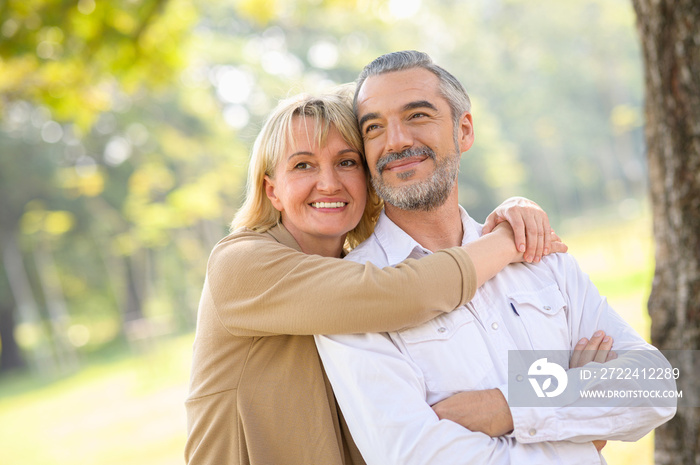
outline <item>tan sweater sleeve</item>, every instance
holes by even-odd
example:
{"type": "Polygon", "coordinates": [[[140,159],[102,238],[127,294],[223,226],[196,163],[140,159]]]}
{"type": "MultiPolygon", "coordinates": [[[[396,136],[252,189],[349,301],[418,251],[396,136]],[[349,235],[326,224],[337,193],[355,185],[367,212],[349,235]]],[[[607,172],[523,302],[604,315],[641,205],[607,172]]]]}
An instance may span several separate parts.
{"type": "Polygon", "coordinates": [[[432,254],[419,260],[409,259],[394,267],[379,268],[369,263],[361,264],[339,259],[304,254],[274,240],[270,236],[249,231],[238,231],[217,244],[209,260],[204,292],[208,293],[220,321],[231,334],[239,336],[257,336],[277,334],[303,335],[392,331],[420,324],[444,312],[448,312],[472,299],[476,289],[475,267],[466,252],[457,247],[432,254]]]}

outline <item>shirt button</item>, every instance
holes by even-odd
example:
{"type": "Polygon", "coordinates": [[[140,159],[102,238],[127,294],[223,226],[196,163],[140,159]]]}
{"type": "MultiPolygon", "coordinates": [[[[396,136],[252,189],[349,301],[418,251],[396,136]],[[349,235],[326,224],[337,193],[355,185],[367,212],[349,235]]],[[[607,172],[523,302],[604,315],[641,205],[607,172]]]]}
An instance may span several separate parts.
{"type": "Polygon", "coordinates": [[[437,329],[438,333],[444,333],[447,329],[445,327],[441,327],[437,329]]]}
{"type": "Polygon", "coordinates": [[[530,429],[528,432],[530,436],[535,436],[537,432],[536,429],[532,428],[534,429],[530,429]]]}
{"type": "Polygon", "coordinates": [[[521,375],[517,375],[516,378],[517,381],[519,382],[523,381],[524,377],[521,375]]]}
{"type": "Polygon", "coordinates": [[[497,330],[499,327],[498,323],[497,322],[493,322],[491,326],[493,330],[497,330]]]}

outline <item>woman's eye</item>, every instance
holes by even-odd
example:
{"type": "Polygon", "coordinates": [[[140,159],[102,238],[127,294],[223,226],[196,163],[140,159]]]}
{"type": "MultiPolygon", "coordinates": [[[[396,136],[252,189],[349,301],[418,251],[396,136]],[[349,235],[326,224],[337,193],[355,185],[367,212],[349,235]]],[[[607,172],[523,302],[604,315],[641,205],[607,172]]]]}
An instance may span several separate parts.
{"type": "Polygon", "coordinates": [[[350,167],[355,166],[358,164],[357,161],[350,159],[346,160],[344,160],[340,162],[340,166],[345,167],[350,167]]]}
{"type": "Polygon", "coordinates": [[[309,168],[309,164],[305,162],[299,162],[301,163],[297,163],[294,167],[296,169],[302,170],[307,169],[309,168]]]}

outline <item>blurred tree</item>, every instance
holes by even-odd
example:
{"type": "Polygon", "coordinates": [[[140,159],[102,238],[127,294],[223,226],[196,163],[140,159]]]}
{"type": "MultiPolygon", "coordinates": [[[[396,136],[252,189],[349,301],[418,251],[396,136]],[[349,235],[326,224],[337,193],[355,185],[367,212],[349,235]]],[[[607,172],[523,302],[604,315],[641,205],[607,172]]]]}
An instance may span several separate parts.
{"type": "MultiPolygon", "coordinates": [[[[14,324],[23,322],[35,328],[45,318],[49,341],[66,341],[69,320],[62,281],[79,278],[65,269],[54,257],[61,246],[54,238],[74,230],[68,241],[73,248],[74,238],[90,230],[97,235],[128,229],[122,222],[113,229],[102,227],[99,222],[82,229],[89,221],[89,203],[104,191],[110,168],[123,162],[131,153],[131,141],[114,136],[98,151],[112,157],[111,166],[99,163],[88,148],[117,129],[117,124],[104,123],[95,130],[98,116],[128,111],[132,96],[147,89],[165,89],[185,64],[186,41],[197,12],[187,0],[152,0],[113,3],[90,0],[71,1],[61,0],[0,1],[0,115],[3,125],[0,137],[0,196],[4,199],[0,214],[0,245],[9,284],[2,287],[0,310],[2,322],[2,370],[17,364],[14,324]],[[25,267],[25,259],[33,259],[32,268],[25,267]],[[19,315],[8,314],[16,307],[19,315]],[[75,220],[82,228],[75,232],[75,220]]],[[[60,364],[72,359],[70,344],[53,343],[53,356],[60,364]]],[[[102,220],[108,217],[109,209],[97,215],[102,220]]],[[[114,197],[120,186],[108,186],[114,197]]]]}
{"type": "MultiPolygon", "coordinates": [[[[656,246],[656,267],[652,291],[649,301],[649,310],[652,320],[652,343],[664,349],[700,350],[700,220],[700,132],[697,125],[700,120],[700,3],[696,0],[634,0],[646,69],[646,132],[656,246]]],[[[693,465],[700,463],[700,408],[679,409],[674,419],[658,428],[655,433],[656,464],[693,465]]],[[[697,394],[697,374],[679,358],[669,360],[686,375],[678,379],[678,390],[697,394]]]]}

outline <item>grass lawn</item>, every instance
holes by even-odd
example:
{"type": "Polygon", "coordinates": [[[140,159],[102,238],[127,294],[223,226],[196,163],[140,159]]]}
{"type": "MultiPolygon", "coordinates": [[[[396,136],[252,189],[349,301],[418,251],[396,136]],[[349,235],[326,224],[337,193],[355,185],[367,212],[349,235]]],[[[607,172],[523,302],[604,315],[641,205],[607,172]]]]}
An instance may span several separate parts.
{"type": "MultiPolygon", "coordinates": [[[[192,334],[164,340],[146,353],[123,353],[116,357],[89,364],[78,373],[56,380],[38,379],[26,376],[0,378],[0,465],[163,465],[182,464],[186,425],[183,403],[187,393],[192,334]]],[[[614,308],[642,334],[647,338],[649,323],[645,308],[652,272],[651,234],[647,219],[618,224],[614,229],[567,228],[563,235],[573,253],[614,308]]],[[[651,465],[653,461],[653,443],[649,435],[636,443],[609,443],[603,453],[611,465],[651,465]]]]}
{"type": "Polygon", "coordinates": [[[192,334],[180,338],[164,341],[149,353],[122,357],[118,360],[89,366],[76,374],[57,381],[50,382],[22,377],[4,379],[0,384],[0,462],[4,465],[124,465],[167,465],[184,463],[183,452],[186,430],[184,407],[188,379],[192,334]]]}

